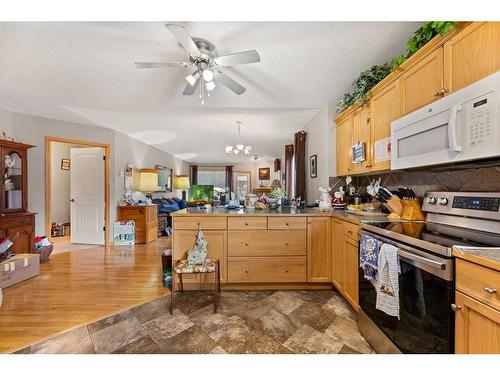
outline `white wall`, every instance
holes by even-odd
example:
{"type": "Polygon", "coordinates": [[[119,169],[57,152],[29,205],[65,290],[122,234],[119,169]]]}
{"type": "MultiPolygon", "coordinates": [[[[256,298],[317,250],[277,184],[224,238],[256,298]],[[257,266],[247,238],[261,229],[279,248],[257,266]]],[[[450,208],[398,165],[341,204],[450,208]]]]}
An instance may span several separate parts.
{"type": "Polygon", "coordinates": [[[70,170],[61,170],[61,159],[70,159],[70,149],[77,146],[70,144],[57,142],[53,142],[51,146],[51,213],[51,222],[54,222],[58,224],[70,222],[70,170]]]}
{"type": "Polygon", "coordinates": [[[12,117],[12,113],[4,110],[0,109],[0,136],[1,138],[3,132],[5,132],[8,137],[12,137],[13,136],[12,117]]]}
{"type": "Polygon", "coordinates": [[[324,106],[317,113],[305,127],[307,133],[306,142],[306,187],[307,203],[312,203],[319,198],[320,193],[317,189],[321,186],[328,186],[329,182],[330,162],[331,157],[329,153],[331,124],[328,118],[329,114],[328,107],[324,106]],[[310,156],[317,155],[317,178],[310,178],[310,156]]]}
{"type": "MultiPolygon", "coordinates": [[[[125,191],[124,186],[124,178],[120,176],[120,172],[124,171],[126,164],[134,164],[134,176],[138,175],[140,168],[155,168],[156,165],[161,165],[173,169],[173,182],[175,187],[175,176],[181,174],[190,174],[190,165],[184,161],[176,158],[172,155],[150,146],[142,142],[132,138],[122,133],[115,132],[115,152],[114,156],[115,174],[117,181],[114,192],[116,201],[117,202],[121,199],[125,191]]],[[[173,191],[174,195],[180,197],[182,193],[174,188],[173,191]]],[[[138,197],[144,198],[142,194],[137,194],[138,197]]]]}
{"type": "Polygon", "coordinates": [[[277,173],[274,172],[274,161],[264,160],[258,159],[260,160],[245,163],[233,164],[233,171],[243,171],[245,172],[250,171],[252,180],[252,189],[260,186],[261,182],[264,186],[268,187],[277,176],[277,173]],[[260,181],[258,171],[259,168],[270,168],[271,173],[270,176],[270,180],[264,180],[260,181]]]}
{"type": "Polygon", "coordinates": [[[88,141],[110,145],[111,162],[110,167],[111,202],[111,222],[115,222],[116,214],[116,205],[123,195],[124,181],[119,176],[119,172],[128,162],[137,163],[138,167],[144,166],[151,168],[156,164],[166,165],[174,169],[174,175],[177,170],[183,173],[189,173],[189,164],[174,158],[173,156],[136,140],[130,138],[124,134],[102,127],[96,127],[22,114],[9,112],[1,115],[12,118],[12,134],[17,141],[37,146],[28,151],[28,207],[30,211],[36,213],[35,229],[37,234],[45,234],[45,136],[50,136],[88,141]]]}
{"type": "Polygon", "coordinates": [[[331,103],[328,107],[327,121],[328,125],[328,176],[333,177],[337,175],[336,168],[336,125],[334,119],[336,116],[336,103],[331,103]]]}

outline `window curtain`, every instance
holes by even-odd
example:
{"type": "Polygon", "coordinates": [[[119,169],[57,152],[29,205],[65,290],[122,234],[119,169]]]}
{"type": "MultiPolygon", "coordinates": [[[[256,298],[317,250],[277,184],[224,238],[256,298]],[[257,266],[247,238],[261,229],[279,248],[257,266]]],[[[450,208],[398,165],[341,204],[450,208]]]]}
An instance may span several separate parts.
{"type": "Polygon", "coordinates": [[[191,171],[190,176],[191,182],[191,186],[196,185],[197,185],[198,179],[198,166],[194,165],[191,165],[191,171]]]}
{"type": "Polygon", "coordinates": [[[225,167],[226,177],[226,187],[227,187],[229,191],[229,195],[232,191],[233,181],[233,166],[228,165],[225,167]]]}
{"type": "Polygon", "coordinates": [[[285,189],[287,197],[289,200],[293,195],[293,188],[292,184],[293,180],[292,178],[293,170],[293,162],[294,146],[295,145],[291,144],[289,145],[285,145],[285,189]]]}
{"type": "Polygon", "coordinates": [[[295,179],[294,188],[294,198],[301,198],[303,201],[306,197],[306,175],[305,171],[306,163],[305,157],[306,153],[306,131],[300,131],[295,133],[294,140],[294,175],[295,179]]]}

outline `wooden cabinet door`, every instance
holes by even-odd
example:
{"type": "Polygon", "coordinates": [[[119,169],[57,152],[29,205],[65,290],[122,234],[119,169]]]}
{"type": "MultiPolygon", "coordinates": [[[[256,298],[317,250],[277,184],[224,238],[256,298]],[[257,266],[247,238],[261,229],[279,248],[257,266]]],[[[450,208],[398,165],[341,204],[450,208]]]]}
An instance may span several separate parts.
{"type": "Polygon", "coordinates": [[[8,228],[6,232],[7,232],[7,236],[13,243],[11,250],[14,253],[30,253],[33,251],[34,241],[34,234],[32,226],[20,226],[18,227],[8,228]]]}
{"type": "Polygon", "coordinates": [[[333,230],[332,259],[332,281],[336,287],[340,290],[344,290],[346,282],[345,277],[345,266],[346,262],[345,255],[345,249],[344,230],[342,221],[337,220],[333,220],[333,230]]]}
{"type": "Polygon", "coordinates": [[[352,171],[352,154],[351,149],[353,142],[352,143],[353,135],[353,117],[354,116],[350,115],[337,125],[336,132],[336,140],[337,176],[344,176],[350,174],[352,171]]]}
{"type": "Polygon", "coordinates": [[[400,79],[403,115],[412,112],[442,97],[440,94],[443,87],[443,48],[440,47],[425,58],[417,63],[402,75],[400,79]]]}
{"type": "MultiPolygon", "coordinates": [[[[208,231],[209,230],[203,232],[207,240],[208,257],[212,258],[219,259],[220,263],[220,271],[221,283],[225,283],[227,279],[226,275],[227,269],[226,265],[227,257],[227,235],[225,230],[219,231],[214,230],[208,231]]],[[[185,259],[189,250],[193,248],[197,230],[175,230],[173,233],[173,247],[174,251],[173,256],[173,260],[185,259]]],[[[202,277],[199,275],[184,275],[183,279],[186,284],[205,282],[209,283],[213,282],[213,274],[209,274],[202,277]]]]}
{"type": "Polygon", "coordinates": [[[371,167],[371,133],[370,124],[371,120],[370,115],[370,109],[368,105],[356,110],[353,115],[353,129],[352,144],[355,144],[359,142],[365,143],[365,160],[359,164],[353,164],[352,169],[353,173],[363,173],[369,171],[371,167]]]}
{"type": "Polygon", "coordinates": [[[455,304],[457,305],[455,324],[455,352],[458,354],[500,354],[500,311],[492,308],[482,303],[459,292],[456,292],[455,304]]]}
{"type": "Polygon", "coordinates": [[[308,217],[307,236],[307,282],[326,282],[330,281],[330,241],[331,217],[308,217]]]}
{"type": "Polygon", "coordinates": [[[400,81],[397,80],[375,94],[371,99],[371,162],[371,171],[390,170],[390,148],[391,122],[401,117],[401,106],[400,81]],[[388,153],[389,159],[381,158],[377,161],[376,154],[376,147],[384,149],[383,145],[387,145],[386,141],[388,141],[388,153]]]}
{"type": "Polygon", "coordinates": [[[495,72],[500,69],[500,22],[474,22],[458,33],[444,45],[444,69],[445,87],[449,93],[460,89],[495,72]]]}
{"type": "Polygon", "coordinates": [[[358,242],[344,236],[345,246],[345,266],[346,272],[345,293],[346,297],[350,303],[353,308],[357,311],[359,310],[358,293],[358,271],[359,267],[358,246],[358,242]]]}

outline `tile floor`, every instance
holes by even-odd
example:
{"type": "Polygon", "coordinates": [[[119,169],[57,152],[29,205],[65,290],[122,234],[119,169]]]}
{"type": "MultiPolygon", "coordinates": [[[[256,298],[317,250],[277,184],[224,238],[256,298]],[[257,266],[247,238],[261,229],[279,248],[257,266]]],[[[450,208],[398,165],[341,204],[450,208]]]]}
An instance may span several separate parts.
{"type": "Polygon", "coordinates": [[[61,335],[21,350],[15,353],[126,353],[130,354],[189,353],[338,353],[342,354],[361,353],[373,353],[372,349],[359,332],[354,313],[342,298],[334,291],[265,291],[231,292],[222,292],[218,313],[214,314],[211,296],[205,293],[191,292],[178,295],[173,316],[168,313],[169,297],[164,297],[93,323],[70,331],[61,335]]]}

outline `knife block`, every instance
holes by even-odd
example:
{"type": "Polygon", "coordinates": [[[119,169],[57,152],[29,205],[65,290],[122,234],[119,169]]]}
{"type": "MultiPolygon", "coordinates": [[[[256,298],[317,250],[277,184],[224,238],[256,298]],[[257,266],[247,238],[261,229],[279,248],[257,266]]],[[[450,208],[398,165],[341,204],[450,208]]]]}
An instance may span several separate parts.
{"type": "Polygon", "coordinates": [[[402,200],[397,197],[398,196],[394,196],[386,202],[385,205],[391,212],[388,216],[389,219],[400,219],[412,221],[418,221],[425,220],[425,215],[421,209],[421,205],[419,199],[409,200],[402,200]]]}

